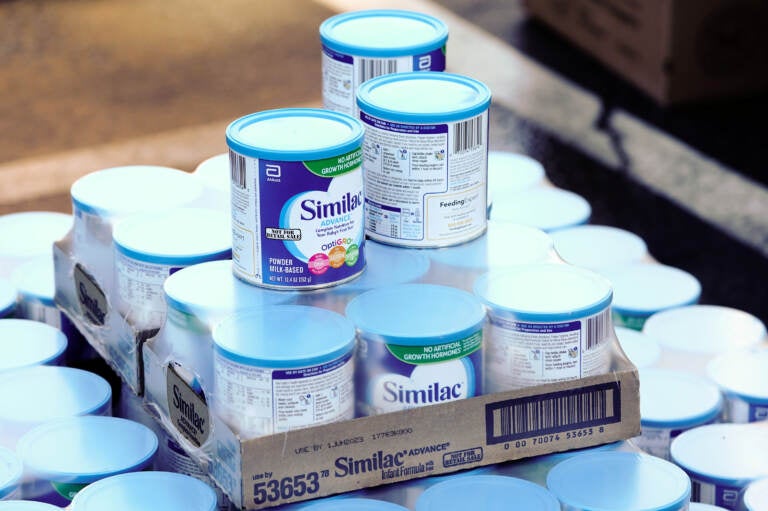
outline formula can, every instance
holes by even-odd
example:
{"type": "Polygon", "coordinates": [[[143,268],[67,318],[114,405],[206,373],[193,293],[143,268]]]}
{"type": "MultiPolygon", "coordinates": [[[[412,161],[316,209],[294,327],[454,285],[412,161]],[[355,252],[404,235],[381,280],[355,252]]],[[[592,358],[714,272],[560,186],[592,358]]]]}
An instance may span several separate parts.
{"type": "Polygon", "coordinates": [[[768,477],[751,483],[747,486],[742,496],[741,508],[745,511],[766,511],[768,508],[768,477]]]}
{"type": "Polygon", "coordinates": [[[475,508],[487,511],[527,511],[531,510],[550,511],[560,511],[559,501],[550,491],[534,483],[513,477],[497,475],[470,475],[472,476],[450,478],[426,489],[416,502],[415,511],[462,511],[475,508]]]}
{"type": "Polygon", "coordinates": [[[54,419],[84,415],[111,415],[112,399],[111,387],[103,377],[88,371],[67,367],[38,365],[0,373],[0,446],[15,448],[19,438],[34,427],[54,419]]]}
{"type": "Polygon", "coordinates": [[[642,332],[624,327],[616,326],[614,329],[617,339],[622,350],[629,360],[639,369],[655,366],[659,360],[661,355],[661,348],[657,340],[650,336],[642,332]]]}
{"type": "Polygon", "coordinates": [[[426,284],[400,284],[374,289],[356,297],[347,306],[346,315],[356,326],[358,333],[358,347],[356,381],[358,415],[373,415],[463,399],[482,394],[483,384],[483,328],[485,313],[483,306],[470,293],[445,286],[426,284]]]}
{"type": "Polygon", "coordinates": [[[494,197],[502,200],[505,195],[533,188],[547,184],[545,169],[539,161],[525,154],[504,151],[492,150],[488,152],[488,213],[492,210],[494,197]]]}
{"type": "Polygon", "coordinates": [[[282,289],[313,289],[343,283],[359,275],[364,270],[363,177],[361,167],[364,129],[362,123],[348,115],[317,109],[281,109],[252,114],[236,120],[227,128],[226,137],[231,152],[233,260],[234,274],[251,284],[282,289]]]}
{"type": "Polygon", "coordinates": [[[30,211],[0,215],[0,278],[8,278],[17,267],[30,259],[44,255],[51,256],[53,243],[63,238],[72,227],[73,223],[72,215],[62,213],[46,211],[30,211]]]}
{"type": "Polygon", "coordinates": [[[766,326],[759,318],[745,311],[729,307],[698,304],[663,310],[648,317],[643,326],[643,333],[657,339],[662,349],[658,366],[705,374],[707,364],[718,355],[741,350],[755,348],[766,343],[766,326]]]}
{"type": "Polygon", "coordinates": [[[28,480],[22,486],[23,499],[40,501],[64,507],[69,505],[73,497],[87,485],[115,474],[151,469],[158,446],[158,439],[154,432],[140,423],[115,417],[85,416],[51,421],[37,427],[25,434],[18,442],[17,451],[24,465],[28,480]]]}
{"type": "Polygon", "coordinates": [[[0,502],[16,499],[20,498],[20,484],[22,479],[23,469],[22,463],[13,451],[0,446],[0,502]]]}
{"type": "Polygon", "coordinates": [[[640,383],[641,435],[634,439],[637,446],[647,453],[665,459],[669,459],[669,451],[672,440],[688,429],[714,422],[718,419],[721,412],[723,400],[720,392],[716,385],[704,377],[684,372],[661,369],[643,369],[639,371],[640,383]]]}
{"type": "Polygon", "coordinates": [[[616,510],[649,511],[687,511],[691,495],[691,484],[685,472],[668,461],[648,455],[629,452],[610,451],[584,453],[561,462],[551,469],[547,477],[546,487],[554,493],[561,502],[563,510],[573,511],[616,510]]]}
{"type": "Polygon", "coordinates": [[[17,304],[17,291],[7,279],[0,278],[0,319],[11,317],[15,312],[17,304]]]}
{"type": "Polygon", "coordinates": [[[55,365],[63,365],[65,351],[67,347],[67,339],[63,332],[49,325],[35,321],[24,319],[7,319],[0,319],[0,373],[14,369],[44,364],[55,365]]]}
{"type": "Polygon", "coordinates": [[[215,344],[213,410],[245,439],[311,426],[350,419],[354,417],[354,390],[353,386],[355,334],[353,325],[340,314],[314,307],[294,305],[277,305],[233,315],[215,326],[213,334],[215,344]]]}
{"type": "Polygon", "coordinates": [[[145,471],[114,475],[91,484],[77,494],[68,509],[72,511],[101,511],[109,509],[124,511],[145,511],[150,509],[168,511],[215,511],[217,504],[215,491],[211,487],[195,478],[181,474],[158,471],[145,471]]]}
{"type": "Polygon", "coordinates": [[[487,158],[490,91],[483,83],[460,75],[432,72],[413,72],[378,77],[363,84],[358,91],[358,102],[361,112],[360,117],[366,126],[363,167],[365,177],[366,231],[371,239],[394,245],[423,248],[457,245],[480,236],[486,229],[487,203],[487,158]]]}
{"type": "Polygon", "coordinates": [[[723,419],[728,422],[741,423],[762,421],[768,419],[768,347],[754,350],[747,350],[721,355],[710,362],[707,367],[707,374],[710,379],[717,384],[724,395],[725,401],[723,419]]]}
{"type": "Polygon", "coordinates": [[[229,219],[224,213],[210,209],[192,208],[178,208],[152,214],[133,215],[116,223],[113,232],[115,252],[115,294],[117,309],[134,327],[142,329],[160,328],[164,320],[166,307],[163,291],[163,282],[172,274],[185,267],[209,261],[231,259],[231,236],[229,219]]]}
{"type": "Polygon", "coordinates": [[[486,346],[486,369],[488,392],[497,392],[545,383],[571,380],[606,373],[609,369],[614,336],[610,314],[612,294],[610,282],[596,273],[569,265],[537,264],[501,271],[492,271],[480,276],[475,283],[474,292],[488,308],[489,325],[486,346]]]}
{"type": "Polygon", "coordinates": [[[321,24],[319,30],[322,47],[323,103],[324,108],[348,114],[357,117],[359,112],[356,102],[356,92],[363,82],[381,75],[415,71],[444,71],[446,66],[446,43],[448,36],[447,26],[441,21],[429,15],[402,10],[363,10],[339,14],[329,18],[321,24]]]}
{"type": "Polygon", "coordinates": [[[629,231],[615,227],[604,225],[579,225],[574,227],[561,229],[551,233],[557,253],[567,263],[597,271],[615,267],[650,261],[647,245],[641,237],[629,231]]]}
{"type": "Polygon", "coordinates": [[[696,277],[681,269],[666,265],[637,263],[630,265],[617,267],[601,272],[613,283],[614,297],[612,307],[614,325],[641,330],[648,317],[663,310],[690,305],[697,303],[701,294],[701,285],[696,277]]]}
{"type": "Polygon", "coordinates": [[[692,485],[692,500],[733,510],[737,508],[739,495],[748,484],[758,479],[768,476],[768,459],[765,455],[768,450],[768,428],[765,424],[754,423],[752,424],[715,424],[697,427],[683,433],[673,440],[670,451],[672,460],[689,474],[692,485]]]}
{"type": "Polygon", "coordinates": [[[585,224],[589,221],[592,212],[590,203],[582,196],[574,192],[554,187],[540,187],[508,194],[496,198],[488,219],[527,225],[549,232],[585,224]]]}

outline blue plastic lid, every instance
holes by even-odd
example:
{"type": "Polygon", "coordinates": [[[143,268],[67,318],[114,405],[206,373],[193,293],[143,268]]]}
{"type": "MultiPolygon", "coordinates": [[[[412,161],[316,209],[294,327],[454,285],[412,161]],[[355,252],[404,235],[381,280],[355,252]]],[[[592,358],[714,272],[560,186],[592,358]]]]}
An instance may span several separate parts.
{"type": "Polygon", "coordinates": [[[33,501],[15,500],[9,500],[5,501],[0,501],[0,511],[62,511],[62,508],[46,503],[33,501]]]}
{"type": "Polygon", "coordinates": [[[0,215],[0,257],[32,257],[40,255],[52,255],[52,246],[54,242],[63,238],[72,227],[73,220],[71,215],[62,213],[46,211],[32,211],[0,215]]]}
{"type": "Polygon", "coordinates": [[[545,170],[542,164],[537,160],[524,154],[502,151],[488,151],[488,203],[492,204],[496,197],[503,197],[503,194],[512,193],[529,189],[544,183],[545,179],[545,170]]]}
{"type": "Polygon", "coordinates": [[[132,259],[155,264],[174,265],[189,265],[231,257],[231,220],[225,213],[211,209],[195,208],[177,208],[155,213],[132,215],[116,223],[113,229],[113,238],[117,251],[132,259]]]}
{"type": "Polygon", "coordinates": [[[145,511],[149,510],[176,511],[214,511],[217,507],[217,496],[215,490],[205,483],[191,476],[176,473],[159,471],[145,471],[121,474],[104,478],[89,485],[76,494],[69,509],[73,511],[145,511]]]}
{"type": "Polygon", "coordinates": [[[463,511],[475,509],[486,511],[560,511],[560,506],[556,497],[546,489],[534,483],[513,477],[497,475],[474,475],[444,481],[427,488],[417,500],[415,506],[415,511],[463,511]]]}
{"type": "Polygon", "coordinates": [[[164,291],[168,307],[193,315],[205,320],[214,320],[224,315],[249,309],[285,303],[295,299],[297,291],[272,290],[247,284],[233,276],[231,260],[220,260],[197,264],[182,269],[169,276],[164,282],[164,291]]]}
{"type": "Polygon", "coordinates": [[[203,194],[204,188],[201,182],[182,170],[167,167],[146,165],[132,165],[99,170],[88,174],[75,181],[71,187],[71,195],[75,208],[85,212],[105,216],[120,215],[138,212],[152,212],[191,204],[203,194]]]}
{"type": "Polygon", "coordinates": [[[674,267],[657,264],[645,264],[639,263],[605,270],[603,274],[612,282],[614,289],[613,307],[616,312],[647,316],[656,312],[670,308],[694,304],[698,301],[701,293],[701,286],[697,278],[685,271],[674,267]]]}
{"type": "Polygon", "coordinates": [[[437,249],[429,249],[425,251],[433,261],[458,268],[468,268],[482,270],[504,268],[524,264],[539,263],[548,261],[553,253],[553,241],[548,234],[538,229],[528,226],[488,220],[486,232],[480,237],[463,244],[437,249]]]}
{"type": "Polygon", "coordinates": [[[68,345],[67,337],[62,331],[50,325],[41,322],[24,319],[11,319],[0,319],[0,372],[31,366],[46,364],[57,359],[62,356],[68,345]]]}
{"type": "Polygon", "coordinates": [[[111,387],[104,378],[94,373],[75,368],[55,366],[34,366],[6,372],[0,374],[0,422],[7,421],[41,422],[64,417],[92,414],[102,414],[111,407],[111,387]]]}
{"type": "Polygon", "coordinates": [[[23,466],[21,460],[10,450],[0,446],[0,500],[8,496],[17,489],[20,483],[23,472],[23,466]]]}
{"type": "Polygon", "coordinates": [[[253,113],[234,121],[226,128],[226,140],[229,147],[239,154],[250,157],[280,161],[310,161],[338,156],[360,148],[364,134],[363,124],[358,120],[346,114],[322,109],[304,108],[286,108],[253,113]]]}
{"type": "Polygon", "coordinates": [[[332,311],[311,306],[293,305],[276,305],[257,310],[242,312],[225,319],[213,329],[213,338],[217,351],[228,358],[244,364],[276,368],[296,368],[312,366],[332,361],[351,353],[355,345],[355,331],[353,325],[343,316],[332,311]]]}
{"type": "Polygon", "coordinates": [[[688,511],[727,511],[726,508],[709,504],[702,503],[698,502],[691,502],[689,505],[688,511]]]}
{"type": "Polygon", "coordinates": [[[639,370],[640,386],[640,402],[641,424],[646,427],[670,429],[688,428],[709,422],[717,418],[722,406],[722,397],[718,387],[706,378],[697,375],[679,371],[653,368],[639,370]]]}
{"type": "Polygon", "coordinates": [[[420,124],[433,124],[466,119],[477,115],[487,110],[491,101],[491,93],[486,85],[472,78],[450,73],[427,71],[417,71],[379,76],[363,83],[357,90],[357,104],[362,111],[369,115],[391,121],[420,124]]]}
{"type": "Polygon", "coordinates": [[[474,285],[474,292],[483,302],[497,314],[512,314],[516,320],[537,322],[566,321],[587,317],[599,313],[611,305],[612,291],[609,280],[589,270],[568,265],[558,264],[535,264],[488,272],[477,278],[474,285]]]}
{"type": "Polygon", "coordinates": [[[591,215],[591,206],[585,198],[573,192],[553,187],[539,187],[505,195],[495,199],[488,219],[525,224],[547,231],[552,231],[586,223],[591,215]]]}
{"type": "Polygon", "coordinates": [[[231,181],[230,158],[229,153],[221,153],[206,159],[198,164],[192,173],[194,177],[201,179],[206,186],[222,191],[228,194],[230,193],[231,181]]]}
{"type": "Polygon", "coordinates": [[[7,279],[0,278],[0,319],[11,315],[14,311],[16,307],[17,295],[17,291],[7,279]]]}
{"type": "Polygon", "coordinates": [[[336,51],[347,54],[366,57],[389,57],[406,56],[429,52],[445,45],[448,37],[448,28],[441,20],[425,14],[403,10],[382,9],[356,11],[339,14],[326,19],[320,26],[319,31],[322,44],[336,51]]]}
{"type": "Polygon", "coordinates": [[[691,494],[691,483],[685,472],[672,463],[657,457],[631,452],[609,451],[586,453],[570,458],[555,465],[547,475],[546,485],[562,503],[564,508],[575,511],[596,511],[613,510],[636,511],[678,511],[686,508],[691,494]]]}
{"type": "Polygon", "coordinates": [[[764,511],[768,510],[768,478],[750,483],[746,488],[743,495],[743,502],[745,511],[764,511]]]}
{"type": "Polygon", "coordinates": [[[751,314],[734,308],[711,305],[691,305],[668,309],[651,315],[643,325],[643,332],[657,339],[662,348],[701,353],[716,354],[738,349],[753,347],[766,340],[766,328],[763,322],[751,314]]]}
{"type": "Polygon", "coordinates": [[[447,342],[468,337],[481,328],[485,318],[485,310],[481,303],[469,293],[458,289],[439,285],[414,283],[388,286],[370,290],[352,299],[346,308],[346,315],[363,335],[368,339],[394,344],[412,346],[421,346],[447,342]]]}
{"type": "Polygon", "coordinates": [[[652,366],[657,363],[661,356],[661,348],[658,342],[652,337],[640,331],[624,327],[615,326],[614,330],[620,346],[630,361],[638,368],[643,368],[652,366]]]}
{"type": "Polygon", "coordinates": [[[555,231],[551,234],[554,241],[555,249],[564,261],[574,265],[594,269],[608,268],[615,266],[637,263],[643,260],[648,254],[647,246],[644,240],[634,233],[615,227],[603,225],[579,225],[555,231]]]}
{"type": "Polygon", "coordinates": [[[368,498],[331,498],[316,502],[302,507],[302,511],[409,511],[405,507],[386,501],[368,498]]]}
{"type": "Polygon", "coordinates": [[[759,423],[750,424],[716,424],[701,426],[685,431],[672,441],[670,449],[671,459],[694,477],[706,482],[738,487],[742,487],[752,480],[763,477],[768,477],[768,458],[765,454],[768,450],[768,427],[759,423]]]}
{"type": "Polygon", "coordinates": [[[729,353],[721,355],[710,362],[707,367],[707,375],[713,381],[727,394],[734,395],[748,402],[758,404],[768,404],[768,348],[762,348],[753,350],[729,353]]]}
{"type": "Polygon", "coordinates": [[[47,254],[35,258],[17,267],[11,275],[10,279],[17,291],[21,301],[37,301],[48,307],[55,307],[54,296],[55,298],[55,282],[54,263],[51,255],[47,254]]]}
{"type": "Polygon", "coordinates": [[[424,251],[386,245],[370,240],[366,240],[365,247],[366,268],[360,276],[335,288],[341,291],[363,291],[391,284],[407,283],[416,281],[425,275],[429,269],[430,263],[429,258],[424,251]]]}
{"type": "Polygon", "coordinates": [[[17,451],[24,464],[25,469],[37,478],[57,482],[87,484],[108,476],[131,471],[139,471],[149,467],[158,448],[158,439],[153,431],[140,423],[121,418],[105,416],[83,416],[51,421],[34,428],[21,437],[17,445],[17,451]]]}

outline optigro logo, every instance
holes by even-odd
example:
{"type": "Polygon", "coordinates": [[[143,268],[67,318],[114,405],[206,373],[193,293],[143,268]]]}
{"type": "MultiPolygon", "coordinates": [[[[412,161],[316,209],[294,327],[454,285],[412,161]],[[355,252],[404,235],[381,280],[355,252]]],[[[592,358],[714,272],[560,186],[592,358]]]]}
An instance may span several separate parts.
{"type": "Polygon", "coordinates": [[[334,240],[329,243],[322,245],[321,249],[326,250],[330,249],[336,246],[340,246],[347,245],[351,244],[353,240],[350,238],[340,238],[335,240],[334,240]]]}

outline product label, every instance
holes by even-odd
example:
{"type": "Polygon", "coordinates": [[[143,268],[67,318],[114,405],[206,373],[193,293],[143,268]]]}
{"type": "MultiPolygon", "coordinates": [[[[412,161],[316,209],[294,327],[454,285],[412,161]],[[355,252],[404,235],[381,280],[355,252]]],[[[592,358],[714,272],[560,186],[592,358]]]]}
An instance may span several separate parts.
{"type": "Polygon", "coordinates": [[[677,429],[655,428],[643,426],[641,436],[635,438],[636,445],[645,452],[652,455],[663,459],[670,460],[670,450],[671,442],[679,435],[685,431],[684,429],[677,429]]]}
{"type": "Polygon", "coordinates": [[[750,403],[733,395],[726,395],[725,406],[725,418],[727,422],[740,423],[745,423],[762,421],[768,419],[768,403],[750,403]]]}
{"type": "Polygon", "coordinates": [[[76,293],[80,305],[81,313],[90,323],[97,325],[104,325],[106,316],[109,310],[106,296],[97,283],[80,264],[76,264],[73,271],[74,282],[76,289],[76,293]]]}
{"type": "MultiPolygon", "coordinates": [[[[51,482],[51,484],[58,495],[62,497],[64,505],[68,505],[72,500],[78,492],[87,486],[87,484],[67,483],[55,482],[51,482]]],[[[57,503],[57,505],[61,505],[61,503],[57,503]]]]}
{"type": "Polygon", "coordinates": [[[722,507],[726,509],[737,510],[739,494],[742,488],[722,485],[717,485],[699,480],[691,476],[692,487],[691,496],[691,502],[698,502],[722,507]]]}
{"type": "Polygon", "coordinates": [[[390,58],[366,58],[349,55],[335,51],[323,45],[322,50],[323,106],[327,109],[348,114],[358,118],[359,111],[356,102],[356,92],[359,86],[369,79],[388,74],[415,71],[445,71],[446,61],[445,47],[438,48],[430,52],[415,55],[390,58]]]}
{"type": "Polygon", "coordinates": [[[211,431],[211,422],[209,410],[202,389],[194,390],[177,372],[173,364],[168,366],[166,375],[169,417],[171,422],[180,433],[195,446],[199,447],[205,443],[211,431]]]}
{"type": "Polygon", "coordinates": [[[366,232],[373,239],[405,246],[422,247],[439,247],[470,240],[485,231],[487,208],[487,111],[471,119],[447,124],[428,124],[422,125],[395,123],[373,117],[363,112],[360,117],[366,125],[363,168],[365,178],[366,232]]]}
{"type": "Polygon", "coordinates": [[[471,336],[446,343],[424,346],[407,346],[388,344],[360,338],[358,345],[358,360],[356,378],[356,386],[358,393],[358,415],[374,415],[472,397],[482,393],[482,332],[478,331],[471,336]]]}
{"type": "Polygon", "coordinates": [[[363,183],[361,166],[362,148],[336,157],[308,162],[286,162],[249,158],[233,153],[232,188],[233,267],[237,274],[252,283],[279,288],[314,288],[335,284],[353,277],[364,269],[363,183]]]}
{"type": "Polygon", "coordinates": [[[214,382],[216,398],[216,413],[243,436],[249,438],[354,418],[354,394],[353,383],[354,361],[351,353],[337,360],[321,365],[291,369],[271,369],[241,364],[225,357],[217,351],[214,358],[214,382]]]}
{"type": "Polygon", "coordinates": [[[486,366],[488,386],[488,392],[497,392],[552,382],[571,380],[606,373],[610,364],[611,329],[609,308],[591,317],[564,322],[550,323],[522,322],[496,315],[492,310],[489,314],[490,323],[488,336],[486,366]]]}
{"type": "Polygon", "coordinates": [[[182,268],[181,267],[144,262],[133,259],[116,250],[115,257],[116,287],[118,302],[118,309],[123,316],[129,319],[132,325],[142,329],[153,328],[160,328],[164,320],[166,307],[163,289],[163,283],[174,272],[182,268]]]}

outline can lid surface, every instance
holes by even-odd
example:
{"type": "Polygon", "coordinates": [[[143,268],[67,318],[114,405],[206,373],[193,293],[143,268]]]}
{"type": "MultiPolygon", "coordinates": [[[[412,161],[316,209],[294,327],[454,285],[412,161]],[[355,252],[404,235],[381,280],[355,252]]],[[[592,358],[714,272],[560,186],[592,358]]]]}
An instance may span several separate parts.
{"type": "Polygon", "coordinates": [[[648,427],[672,429],[697,426],[713,420],[718,416],[722,406],[722,397],[717,386],[704,377],[679,371],[654,368],[647,368],[639,370],[641,424],[648,427]]]}
{"type": "Polygon", "coordinates": [[[550,491],[532,482],[510,476],[490,475],[472,475],[467,477],[451,478],[427,488],[417,500],[415,506],[415,511],[440,511],[464,509],[479,509],[490,511],[526,511],[530,510],[551,511],[560,511],[559,501],[550,491]]]}
{"type": "Polygon", "coordinates": [[[648,254],[647,245],[642,238],[631,232],[611,226],[590,224],[592,225],[580,225],[555,231],[551,233],[556,250],[563,260],[571,264],[592,269],[607,268],[614,266],[638,263],[648,254]]]}
{"type": "Polygon", "coordinates": [[[679,268],[658,264],[649,264],[637,263],[624,266],[611,268],[602,272],[612,283],[614,288],[614,295],[613,306],[616,312],[640,315],[650,315],[661,310],[697,303],[701,294],[701,286],[699,280],[691,274],[679,268]]]}
{"type": "Polygon", "coordinates": [[[553,231],[586,223],[591,215],[591,206],[587,200],[579,194],[563,189],[551,187],[539,187],[506,195],[503,199],[495,198],[489,215],[489,219],[529,225],[547,231],[553,231]]]}
{"type": "Polygon", "coordinates": [[[25,367],[45,364],[54,360],[61,356],[67,348],[68,340],[65,334],[57,328],[41,322],[26,319],[0,318],[0,372],[25,367]]]}
{"type": "Polygon", "coordinates": [[[73,219],[72,215],[62,213],[45,211],[32,211],[0,215],[0,257],[29,257],[41,255],[50,255],[52,250],[52,244],[65,236],[72,226],[73,219]]]}
{"type": "Polygon", "coordinates": [[[21,461],[14,452],[4,447],[0,447],[0,501],[5,497],[11,494],[18,486],[21,480],[23,470],[23,466],[21,461]]]}
{"type": "Polygon", "coordinates": [[[729,394],[733,394],[749,402],[755,403],[768,404],[768,348],[749,350],[723,354],[712,360],[707,367],[707,375],[724,391],[729,394]]]}

